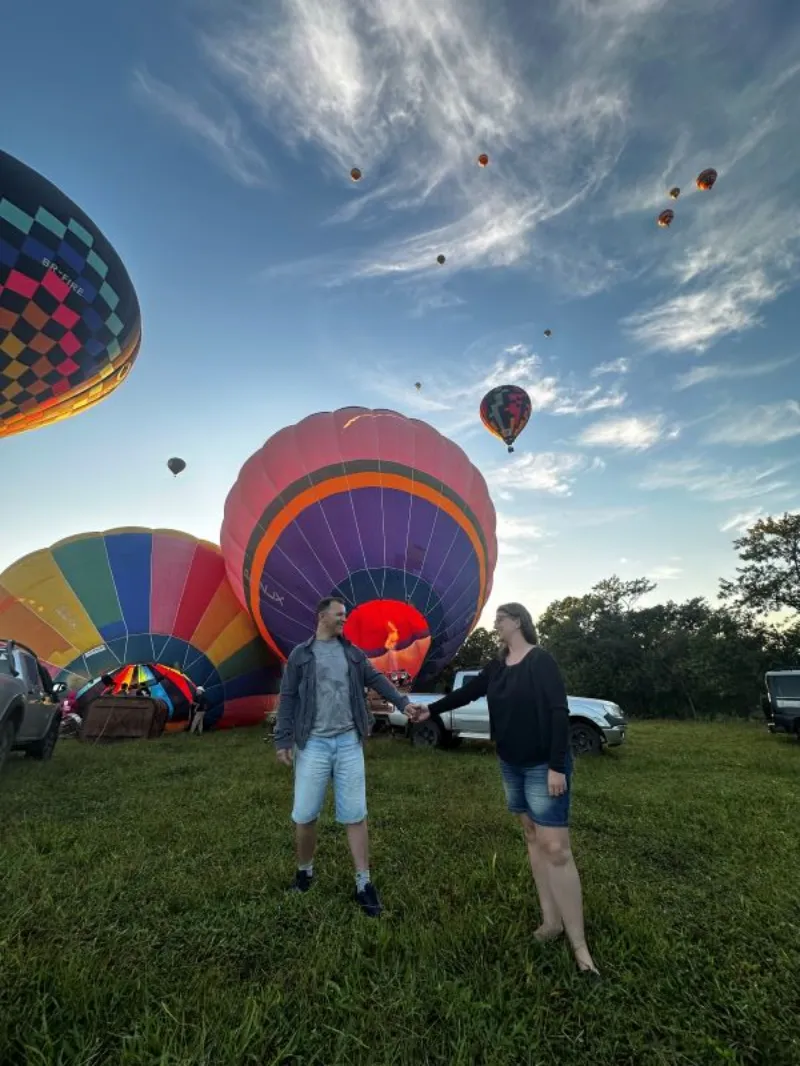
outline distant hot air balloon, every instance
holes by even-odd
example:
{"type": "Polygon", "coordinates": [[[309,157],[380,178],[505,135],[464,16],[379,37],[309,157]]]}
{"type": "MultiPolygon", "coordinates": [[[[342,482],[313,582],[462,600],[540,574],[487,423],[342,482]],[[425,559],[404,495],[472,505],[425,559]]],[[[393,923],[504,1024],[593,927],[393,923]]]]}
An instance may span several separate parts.
{"type": "Polygon", "coordinates": [[[168,460],[167,465],[172,474],[176,476],[182,472],[186,467],[186,463],[182,458],[174,457],[168,460]]]}
{"type": "Polygon", "coordinates": [[[552,336],[552,330],[548,328],[544,330],[544,336],[548,338],[552,336]]]}
{"type": "Polygon", "coordinates": [[[680,188],[676,186],[670,189],[669,194],[670,198],[674,200],[678,199],[680,195],[680,188]]]}
{"type": "Polygon", "coordinates": [[[17,159],[0,150],[0,434],[0,438],[59,421],[99,403],[125,379],[138,353],[141,335],[140,309],[133,285],[117,253],[92,220],[50,181],[17,159]]]}
{"type": "Polygon", "coordinates": [[[419,391],[421,390],[422,386],[421,382],[415,382],[415,388],[418,392],[419,391]]]}
{"type": "MultiPolygon", "coordinates": [[[[204,685],[210,706],[208,721],[219,727],[259,724],[274,701],[280,679],[280,666],[241,607],[227,579],[219,547],[177,531],[128,528],[80,534],[22,558],[0,574],[0,630],[34,649],[55,678],[75,688],[126,666],[175,667],[194,685],[204,685]]],[[[186,722],[172,721],[180,729],[186,722]]]]}
{"type": "Polygon", "coordinates": [[[674,218],[674,212],[670,209],[666,209],[660,213],[657,219],[658,225],[663,228],[670,226],[674,218]]]}
{"type": "Polygon", "coordinates": [[[510,453],[514,451],[513,444],[528,423],[532,409],[530,398],[525,390],[515,385],[503,385],[491,389],[483,399],[480,406],[480,417],[484,425],[492,434],[505,442],[510,453]]]}
{"type": "Polygon", "coordinates": [[[698,189],[705,191],[710,190],[714,185],[718,176],[716,169],[709,168],[702,171],[698,176],[696,180],[696,185],[698,189]]]}
{"type": "Polygon", "coordinates": [[[410,676],[433,677],[448,663],[480,616],[490,591],[496,559],[495,513],[484,478],[459,447],[425,423],[391,411],[351,408],[312,415],[276,433],[246,462],[226,501],[221,537],[230,580],[241,602],[247,605],[265,641],[284,658],[297,643],[310,639],[316,626],[315,606],[322,597],[341,596],[350,611],[344,634],[365,651],[380,672],[407,671],[410,676]]]}
{"type": "Polygon", "coordinates": [[[489,162],[489,156],[485,153],[481,153],[478,157],[477,161],[480,167],[484,167],[488,166],[489,162]]]}
{"type": "Polygon", "coordinates": [[[357,167],[353,167],[350,172],[350,176],[353,181],[356,182],[360,180],[362,176],[362,171],[357,167]]]}
{"type": "Polygon", "coordinates": [[[439,265],[443,265],[446,261],[446,257],[442,254],[437,255],[437,262],[439,265]]]}

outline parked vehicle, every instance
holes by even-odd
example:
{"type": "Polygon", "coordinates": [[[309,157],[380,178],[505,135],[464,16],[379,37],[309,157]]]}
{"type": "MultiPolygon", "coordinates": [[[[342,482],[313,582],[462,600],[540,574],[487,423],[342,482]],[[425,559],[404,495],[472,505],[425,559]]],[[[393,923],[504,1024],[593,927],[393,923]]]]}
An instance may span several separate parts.
{"type": "Polygon", "coordinates": [[[11,750],[22,750],[32,758],[44,760],[52,757],[59,734],[61,715],[60,699],[67,686],[54,683],[32,649],[8,639],[0,639],[0,769],[11,750]]]}
{"type": "MultiPolygon", "coordinates": [[[[486,698],[480,698],[467,706],[441,714],[442,727],[432,718],[412,726],[403,714],[392,708],[386,713],[391,727],[407,732],[414,744],[420,746],[453,747],[465,739],[490,740],[489,710],[486,698]]],[[[597,754],[605,748],[619,746],[625,740],[626,720],[621,708],[613,702],[583,697],[568,696],[570,716],[570,742],[574,755],[597,754]]],[[[453,688],[459,688],[478,674],[477,670],[456,672],[453,688]]],[[[412,702],[430,704],[441,698],[441,694],[411,693],[412,702]]]]}
{"type": "Polygon", "coordinates": [[[766,692],[762,697],[762,708],[767,719],[769,731],[795,735],[800,742],[800,670],[769,671],[765,675],[766,692]]]}

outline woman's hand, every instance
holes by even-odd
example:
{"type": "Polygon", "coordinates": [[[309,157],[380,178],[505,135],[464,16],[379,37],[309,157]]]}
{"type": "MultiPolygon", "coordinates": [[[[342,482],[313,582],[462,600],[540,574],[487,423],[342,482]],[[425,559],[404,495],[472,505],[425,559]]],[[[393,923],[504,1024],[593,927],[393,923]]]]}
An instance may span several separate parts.
{"type": "Polygon", "coordinates": [[[547,778],[548,792],[551,797],[558,797],[566,793],[567,789],[567,779],[565,775],[549,768],[547,778]]]}

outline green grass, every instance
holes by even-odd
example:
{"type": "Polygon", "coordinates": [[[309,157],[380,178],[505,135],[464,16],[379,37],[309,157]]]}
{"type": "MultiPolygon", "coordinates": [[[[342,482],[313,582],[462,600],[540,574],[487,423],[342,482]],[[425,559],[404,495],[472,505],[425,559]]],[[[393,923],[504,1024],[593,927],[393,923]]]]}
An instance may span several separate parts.
{"type": "Polygon", "coordinates": [[[321,824],[316,886],[306,897],[292,897],[283,891],[292,872],[291,773],[277,766],[260,730],[105,747],[62,742],[49,766],[13,758],[0,779],[0,1060],[3,1066],[243,1066],[247,1064],[382,1064],[646,1066],[800,1063],[800,919],[799,746],[751,724],[657,723],[634,724],[624,750],[578,764],[573,808],[573,842],[583,879],[590,943],[607,980],[595,990],[580,981],[564,943],[538,947],[530,937],[538,916],[520,832],[504,809],[495,758],[480,746],[430,753],[377,737],[367,748],[374,877],[388,907],[383,921],[369,921],[351,903],[352,875],[345,841],[328,808],[321,824]]]}

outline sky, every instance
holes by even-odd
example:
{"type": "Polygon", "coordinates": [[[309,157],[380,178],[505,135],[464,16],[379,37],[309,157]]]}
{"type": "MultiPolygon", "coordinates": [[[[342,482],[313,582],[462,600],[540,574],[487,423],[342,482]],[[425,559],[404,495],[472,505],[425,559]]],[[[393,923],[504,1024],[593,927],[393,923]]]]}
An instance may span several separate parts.
{"type": "Polygon", "coordinates": [[[539,613],[554,599],[582,593],[611,573],[658,582],[650,601],[716,595],[718,580],[735,570],[733,539],[760,515],[800,509],[800,107],[800,12],[791,0],[538,0],[141,0],[133,4],[39,2],[13,5],[3,14],[5,106],[0,113],[0,145],[54,181],[100,225],[126,263],[142,305],[144,337],[135,369],[117,392],[89,413],[0,442],[8,506],[0,508],[0,568],[65,536],[120,526],[172,527],[218,542],[225,498],[243,462],[276,430],[313,412],[352,405],[388,407],[425,420],[460,444],[487,479],[498,514],[499,561],[489,608],[513,598],[539,613]],[[527,388],[535,411],[512,456],[479,425],[478,406],[488,388],[508,382],[527,388]],[[698,192],[693,179],[707,166],[720,173],[713,191],[698,192]],[[187,459],[186,472],[174,480],[164,465],[173,454],[187,459]],[[655,217],[667,206],[676,210],[671,229],[658,228],[655,217]]]}

